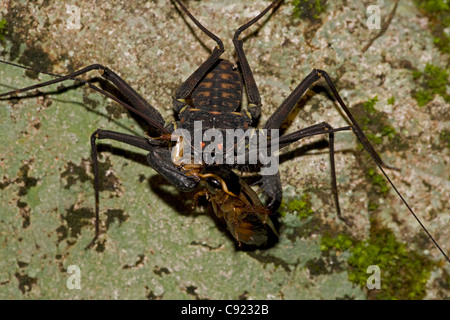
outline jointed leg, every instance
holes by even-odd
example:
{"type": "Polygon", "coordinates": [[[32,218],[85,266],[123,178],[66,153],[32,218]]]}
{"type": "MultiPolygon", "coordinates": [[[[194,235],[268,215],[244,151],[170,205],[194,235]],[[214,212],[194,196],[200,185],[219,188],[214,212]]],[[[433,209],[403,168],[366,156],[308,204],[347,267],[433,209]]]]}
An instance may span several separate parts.
{"type": "Polygon", "coordinates": [[[169,182],[182,191],[189,191],[196,187],[198,182],[195,178],[187,176],[174,165],[170,160],[170,151],[167,147],[160,145],[161,141],[153,141],[146,138],[134,136],[122,133],[106,130],[102,130],[98,129],[91,136],[91,149],[94,177],[95,201],[95,236],[87,248],[92,247],[95,243],[99,236],[100,232],[99,201],[99,175],[96,139],[108,139],[118,141],[148,151],[147,159],[151,167],[166,178],[169,182]]]}
{"type": "Polygon", "coordinates": [[[348,131],[354,128],[351,126],[347,126],[335,129],[325,122],[323,122],[318,124],[299,130],[295,132],[287,134],[279,138],[279,149],[283,148],[289,145],[294,142],[306,137],[320,134],[331,133],[342,131],[348,131]]]}
{"type": "MultiPolygon", "coordinates": [[[[307,128],[299,130],[293,133],[283,136],[279,138],[279,147],[280,149],[287,146],[292,143],[306,137],[323,134],[329,134],[329,147],[332,191],[338,217],[348,225],[351,225],[346,219],[342,217],[339,203],[334,154],[334,132],[353,130],[353,127],[348,126],[335,129],[325,122],[323,122],[307,128]]],[[[281,186],[278,191],[277,186],[281,184],[278,172],[276,175],[262,176],[262,187],[269,200],[269,209],[274,210],[277,204],[281,203],[281,186]]]]}
{"type": "MultiPolygon", "coordinates": [[[[260,190],[267,196],[266,207],[273,212],[277,211],[282,201],[282,189],[280,175],[278,171],[276,174],[270,175],[262,175],[261,179],[254,184],[261,184],[260,190]]],[[[331,134],[338,131],[351,130],[351,126],[334,129],[326,123],[323,122],[304,129],[299,130],[293,133],[287,134],[278,139],[278,148],[280,149],[289,145],[294,142],[306,137],[321,134],[331,134]]],[[[341,219],[339,203],[337,199],[337,187],[335,174],[334,155],[334,136],[330,135],[330,156],[333,194],[335,194],[335,199],[338,215],[341,219]]]]}
{"type": "Polygon", "coordinates": [[[148,122],[148,124],[156,128],[162,133],[168,134],[169,132],[164,126],[164,120],[160,113],[152,106],[145,101],[137,92],[115,73],[106,67],[99,64],[94,64],[74,72],[68,75],[64,76],[54,74],[35,70],[31,68],[22,66],[7,62],[1,60],[1,62],[5,63],[26,69],[35,71],[57,77],[57,79],[50,80],[27,87],[0,94],[0,97],[8,96],[36,89],[58,83],[69,80],[84,83],[94,90],[112,99],[140,117],[148,122]],[[93,70],[100,70],[104,78],[112,82],[125,97],[130,101],[131,106],[110,93],[99,88],[88,81],[77,77],[93,70]]]}
{"type": "Polygon", "coordinates": [[[150,145],[147,139],[116,132],[104,130],[96,130],[91,136],[91,152],[93,169],[94,177],[95,201],[95,234],[94,238],[91,242],[87,247],[88,248],[92,247],[95,243],[99,236],[100,232],[99,202],[99,180],[98,161],[96,141],[98,139],[110,139],[118,141],[149,151],[150,145]]]}
{"type": "Polygon", "coordinates": [[[331,180],[333,197],[335,202],[338,218],[343,221],[348,225],[351,225],[348,220],[342,217],[339,202],[337,184],[335,165],[334,148],[334,132],[353,130],[353,127],[349,126],[339,128],[335,129],[326,122],[322,122],[322,123],[306,128],[290,134],[284,136],[280,138],[280,148],[288,145],[302,138],[314,135],[325,134],[329,134],[329,148],[330,162],[331,180]]]}
{"type": "MultiPolygon", "coordinates": [[[[195,87],[204,76],[209,69],[216,63],[224,51],[223,43],[218,37],[202,25],[189,11],[182,3],[180,0],[175,0],[180,7],[198,27],[202,31],[217,43],[218,46],[214,48],[213,52],[207,60],[177,89],[173,101],[174,110],[178,112],[186,105],[185,99],[191,94],[195,87]]],[[[238,58],[240,64],[248,94],[249,110],[252,118],[258,118],[261,111],[261,100],[259,92],[251,70],[243,49],[243,44],[239,37],[240,34],[255,23],[262,17],[281,0],[275,0],[263,11],[253,19],[238,29],[235,33],[233,40],[238,58]]]]}
{"type": "Polygon", "coordinates": [[[351,121],[353,128],[353,130],[363,145],[373,158],[377,164],[383,167],[391,169],[399,169],[386,165],[370,143],[338,93],[329,76],[326,72],[322,70],[314,69],[297,87],[286,99],[268,120],[264,126],[265,129],[279,129],[289,114],[306,91],[317,81],[322,78],[324,78],[332,92],[342,109],[351,121]]]}
{"type": "Polygon", "coordinates": [[[279,129],[289,113],[293,109],[300,98],[313,83],[323,77],[343,110],[351,121],[353,126],[351,128],[355,133],[360,141],[368,152],[386,179],[424,231],[447,260],[450,262],[450,260],[446,254],[425,227],[390,179],[382,167],[396,170],[400,170],[398,168],[392,167],[385,164],[368,140],[362,131],[360,127],[345,105],[342,99],[339,95],[329,76],[325,71],[314,69],[299,85],[289,96],[265,124],[264,128],[269,129],[279,129]]]}
{"type": "Polygon", "coordinates": [[[218,37],[202,25],[189,11],[183,4],[180,0],[175,0],[180,7],[189,17],[198,28],[216,42],[217,44],[212,53],[205,62],[200,65],[177,90],[173,99],[173,106],[175,111],[178,112],[186,105],[185,99],[190,95],[196,86],[204,76],[211,67],[217,62],[224,51],[223,41],[218,37]]]}
{"type": "MultiPolygon", "coordinates": [[[[337,192],[337,186],[335,173],[334,156],[334,136],[331,132],[352,129],[358,138],[380,168],[383,167],[396,169],[385,164],[368,140],[338,93],[329,76],[326,72],[322,70],[314,69],[311,73],[306,76],[267,121],[263,128],[266,129],[279,129],[289,114],[306,91],[317,81],[324,78],[339,104],[352,123],[352,127],[347,127],[335,129],[325,123],[313,126],[279,138],[279,144],[280,148],[289,144],[303,137],[319,134],[328,133],[330,140],[330,156],[332,179],[332,187],[338,213],[338,216],[345,221],[341,216],[337,192]]],[[[274,177],[268,176],[263,178],[263,188],[269,185],[280,181],[274,177]]],[[[268,197],[277,200],[282,196],[273,194],[268,197]]]]}
{"type": "Polygon", "coordinates": [[[275,7],[276,4],[280,2],[280,0],[275,0],[264,10],[257,16],[250,21],[239,28],[236,31],[233,38],[233,44],[234,44],[237,56],[242,72],[248,96],[248,109],[253,119],[258,118],[261,112],[261,100],[258,88],[253,75],[249,64],[247,58],[243,49],[243,41],[239,39],[240,34],[251,26],[264,16],[271,8],[275,7]]]}

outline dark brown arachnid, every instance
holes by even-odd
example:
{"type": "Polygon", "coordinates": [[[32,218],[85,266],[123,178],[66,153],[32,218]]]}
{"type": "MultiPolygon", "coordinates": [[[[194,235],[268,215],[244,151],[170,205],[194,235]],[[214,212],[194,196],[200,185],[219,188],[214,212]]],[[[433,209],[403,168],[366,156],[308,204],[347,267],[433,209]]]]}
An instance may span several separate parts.
{"type": "MultiPolygon", "coordinates": [[[[211,128],[223,133],[228,129],[252,129],[260,115],[262,107],[260,94],[240,38],[241,34],[280,4],[280,0],[273,1],[262,12],[235,31],[233,38],[234,47],[237,57],[237,68],[230,62],[220,58],[224,51],[224,45],[220,39],[196,19],[180,0],[173,0],[174,4],[205,34],[217,44],[210,55],[178,88],[173,98],[173,107],[178,117],[179,121],[167,125],[160,113],[146,101],[118,75],[108,68],[99,64],[94,64],[64,76],[42,72],[54,76],[54,80],[44,82],[28,87],[0,94],[0,97],[6,97],[68,80],[83,83],[99,93],[113,100],[139,117],[161,135],[155,138],[145,138],[122,133],[99,129],[92,134],[91,139],[95,194],[95,237],[90,246],[95,244],[100,232],[99,203],[99,174],[96,141],[102,139],[114,140],[146,151],[149,165],[173,185],[182,191],[190,191],[201,185],[205,187],[194,197],[205,196],[210,201],[217,216],[225,221],[233,237],[241,244],[260,246],[266,243],[269,232],[277,233],[269,215],[276,212],[281,203],[282,191],[279,172],[262,175],[259,182],[265,201],[264,205],[253,189],[231,169],[242,169],[247,163],[242,164],[204,163],[192,165],[178,161],[182,153],[173,155],[172,150],[180,147],[180,140],[175,144],[171,142],[178,139],[174,134],[175,129],[183,129],[194,135],[196,121],[202,123],[202,133],[211,128]],[[78,77],[93,70],[99,70],[103,78],[112,83],[126,99],[126,102],[116,96],[78,77]],[[242,96],[244,85],[246,90],[248,101],[247,107],[241,107],[242,96]]],[[[313,69],[298,85],[260,128],[268,131],[280,129],[290,113],[307,90],[319,80],[324,80],[341,109],[348,118],[350,126],[335,128],[324,122],[275,138],[280,149],[303,138],[316,135],[328,135],[331,172],[332,192],[338,216],[341,220],[350,225],[341,215],[338,196],[334,158],[334,133],[341,131],[352,131],[357,137],[408,209],[447,260],[449,259],[420,221],[386,174],[383,168],[395,169],[385,164],[368,140],[337,91],[329,75],[323,70],[313,69]]],[[[2,61],[0,62],[27,69],[33,69],[2,61]]],[[[188,152],[193,156],[195,147],[188,152]]],[[[195,146],[191,141],[187,141],[189,146],[195,146]]],[[[264,168],[264,164],[260,163],[258,169],[264,168]]]]}

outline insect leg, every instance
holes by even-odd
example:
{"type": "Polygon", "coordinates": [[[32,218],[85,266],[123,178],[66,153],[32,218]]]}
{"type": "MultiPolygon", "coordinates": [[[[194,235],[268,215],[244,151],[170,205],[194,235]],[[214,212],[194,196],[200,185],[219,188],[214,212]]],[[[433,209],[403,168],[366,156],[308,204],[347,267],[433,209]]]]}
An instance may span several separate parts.
{"type": "Polygon", "coordinates": [[[98,238],[100,233],[99,200],[99,176],[97,150],[96,140],[107,139],[118,141],[144,150],[149,151],[147,158],[150,165],[153,169],[162,175],[172,184],[183,191],[189,191],[196,187],[198,181],[194,178],[187,176],[174,165],[170,160],[170,152],[166,147],[161,145],[161,142],[118,132],[98,129],[91,136],[91,150],[93,165],[95,197],[95,237],[87,247],[88,248],[92,247],[98,238]]]}
{"type": "Polygon", "coordinates": [[[233,42],[237,56],[243,76],[244,82],[247,90],[248,100],[248,110],[252,118],[253,119],[258,118],[261,112],[261,100],[259,91],[252,72],[243,48],[243,41],[239,39],[240,34],[251,26],[264,16],[270,9],[275,7],[275,5],[281,3],[280,0],[275,0],[268,6],[258,15],[247,23],[237,29],[233,37],[233,42]]]}
{"type": "Polygon", "coordinates": [[[218,44],[213,51],[206,61],[201,64],[176,91],[175,95],[173,98],[173,107],[176,112],[179,112],[186,104],[185,99],[191,94],[195,87],[204,76],[211,67],[217,62],[224,51],[223,41],[218,37],[202,25],[189,11],[183,4],[180,0],[175,0],[176,2],[198,28],[218,44]]]}

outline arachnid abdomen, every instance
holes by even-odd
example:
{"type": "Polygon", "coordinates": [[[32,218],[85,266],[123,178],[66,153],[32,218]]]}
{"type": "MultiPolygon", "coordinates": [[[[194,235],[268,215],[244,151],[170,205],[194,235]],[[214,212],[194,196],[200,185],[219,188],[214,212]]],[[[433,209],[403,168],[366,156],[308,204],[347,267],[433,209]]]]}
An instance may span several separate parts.
{"type": "Polygon", "coordinates": [[[214,66],[199,83],[192,93],[192,99],[194,108],[211,111],[224,112],[235,112],[241,103],[243,85],[239,73],[234,67],[232,63],[226,60],[219,60],[214,66]]]}
{"type": "Polygon", "coordinates": [[[219,60],[204,77],[195,88],[191,95],[191,106],[180,111],[180,127],[186,129],[191,132],[194,132],[194,121],[202,121],[202,131],[213,128],[219,129],[234,129],[238,128],[247,129],[251,120],[246,114],[236,111],[239,107],[241,103],[243,84],[239,73],[234,67],[232,63],[226,60],[219,60]]]}

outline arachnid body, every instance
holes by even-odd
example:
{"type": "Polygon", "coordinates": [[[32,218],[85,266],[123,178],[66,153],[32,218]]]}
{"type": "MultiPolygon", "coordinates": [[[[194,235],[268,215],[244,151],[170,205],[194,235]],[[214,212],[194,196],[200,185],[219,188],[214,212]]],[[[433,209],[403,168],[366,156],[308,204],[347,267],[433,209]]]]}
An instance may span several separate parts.
{"type": "MultiPolygon", "coordinates": [[[[67,192],[65,191],[72,189],[72,193],[77,188],[82,188],[82,192],[79,198],[72,199],[72,206],[69,206],[58,208],[56,212],[58,212],[61,218],[65,219],[69,222],[71,217],[78,217],[83,216],[83,212],[89,221],[80,220],[82,228],[81,231],[88,233],[87,230],[93,230],[89,228],[89,224],[93,216],[93,211],[89,207],[89,197],[87,189],[90,185],[89,180],[86,179],[80,171],[80,169],[84,167],[85,169],[89,168],[89,160],[87,156],[85,156],[82,158],[78,157],[78,160],[68,161],[66,167],[64,168],[57,169],[62,177],[60,184],[61,193],[67,192]],[[77,186],[71,186],[74,182],[74,178],[79,179],[86,181],[85,185],[77,186]],[[86,198],[85,200],[84,194],[86,194],[86,198]]],[[[110,237],[114,237],[116,232],[121,230],[124,225],[130,221],[129,215],[131,216],[130,212],[135,212],[135,210],[127,210],[117,209],[113,210],[110,208],[122,208],[117,205],[113,205],[115,198],[120,199],[124,194],[128,194],[133,187],[132,184],[124,184],[121,179],[116,178],[118,167],[122,167],[119,165],[110,166],[109,170],[105,172],[107,184],[103,184],[103,189],[100,189],[104,195],[100,203],[101,203],[100,210],[103,210],[108,220],[106,223],[106,227],[112,226],[112,230],[108,230],[106,237],[108,239],[106,243],[108,244],[110,240],[109,240],[110,237]],[[109,197],[111,202],[107,205],[108,197],[109,197]],[[110,194],[105,197],[105,192],[110,194]],[[120,224],[120,228],[115,227],[120,224]],[[126,219],[126,223],[122,223],[125,221],[126,219]]],[[[26,157],[23,158],[24,162],[16,168],[21,172],[22,176],[22,180],[17,180],[17,184],[23,183],[30,188],[33,192],[25,195],[26,197],[30,197],[31,200],[35,194],[32,193],[38,191],[40,186],[42,185],[40,181],[41,181],[42,177],[36,177],[32,174],[31,174],[36,166],[42,165],[41,161],[37,155],[35,159],[30,161],[31,157],[26,158],[26,157]],[[33,170],[28,169],[26,168],[30,168],[33,170]]],[[[52,235],[58,239],[57,245],[62,246],[67,245],[70,250],[70,246],[74,244],[69,241],[72,239],[77,239],[80,231],[80,228],[75,228],[75,224],[65,224],[63,221],[61,227],[56,226],[53,230],[59,230],[52,235]],[[66,230],[64,232],[64,226],[66,230]]],[[[159,220],[152,220],[155,218],[150,218],[153,224],[159,225],[160,231],[164,234],[169,234],[173,237],[171,241],[178,241],[184,237],[177,232],[171,231],[173,227],[172,224],[171,219],[159,216],[159,220]],[[162,224],[167,226],[168,229],[163,229],[162,224]]],[[[132,206],[136,206],[135,202],[144,201],[147,201],[138,194],[149,185],[140,181],[141,185],[137,187],[136,191],[132,191],[131,196],[133,199],[133,201],[124,200],[132,206]]],[[[329,217],[333,216],[335,211],[336,210],[334,206],[335,200],[331,196],[330,188],[328,184],[328,179],[325,175],[325,181],[323,187],[327,189],[327,194],[329,194],[329,200],[327,204],[327,208],[329,208],[329,217]]],[[[67,120],[62,117],[61,116],[61,120],[58,120],[47,118],[46,117],[44,122],[41,118],[42,125],[40,125],[40,129],[36,129],[36,127],[31,125],[25,126],[32,130],[27,131],[39,130],[43,130],[44,127],[50,123],[50,124],[54,121],[64,126],[67,120]]],[[[100,103],[101,98],[97,98],[96,95],[84,89],[84,101],[89,104],[95,105],[96,103],[100,103]]],[[[71,137],[71,140],[65,140],[61,141],[61,144],[66,145],[69,149],[70,145],[69,141],[76,143],[78,139],[82,139],[86,137],[85,133],[78,137],[78,131],[74,131],[71,137]]],[[[214,248],[214,241],[209,243],[202,240],[195,240],[195,236],[191,241],[192,246],[194,247],[200,243],[203,245],[207,245],[214,248]]],[[[278,103],[268,97],[264,97],[264,95],[261,95],[263,100],[266,99],[270,99],[275,105],[279,105],[283,101],[285,97],[277,96],[278,103]]],[[[101,127],[95,124],[91,124],[88,128],[83,127],[83,132],[85,131],[89,132],[89,134],[99,127],[101,127]],[[89,129],[93,127],[93,130],[89,129]]],[[[308,133],[318,133],[321,129],[323,133],[323,131],[330,128],[324,126],[320,127],[316,127],[308,133]]],[[[295,76],[297,85],[301,80],[310,70],[308,70],[303,72],[299,75],[295,76]]],[[[157,201],[152,201],[152,205],[150,207],[149,211],[158,211],[159,206],[157,201]]],[[[33,210],[33,215],[28,213],[28,216],[31,216],[32,223],[36,223],[37,219],[42,218],[35,214],[35,210],[33,210]]],[[[51,108],[52,106],[45,105],[47,101],[53,98],[45,96],[42,100],[43,108],[51,108]]],[[[27,207],[24,208],[20,211],[24,221],[28,220],[27,219],[27,207]]],[[[136,235],[139,237],[142,233],[144,228],[139,225],[136,229],[136,235]]],[[[71,117],[76,113],[81,113],[86,110],[75,110],[72,108],[70,112],[71,117]]],[[[199,98],[201,96],[200,91],[196,91],[197,95],[193,93],[193,102],[196,103],[194,100],[199,98]]],[[[169,204],[177,201],[178,197],[170,198],[165,199],[169,204]]],[[[48,200],[45,201],[45,206],[50,206],[52,197],[53,196],[49,195],[48,200]]],[[[347,210],[343,210],[343,215],[347,217],[350,216],[353,218],[353,214],[348,212],[347,210]]],[[[179,81],[178,84],[171,87],[172,91],[172,94],[174,94],[179,84],[179,81]]],[[[111,160],[115,157],[114,156],[110,157],[109,156],[107,161],[121,162],[123,160],[111,160]]],[[[346,124],[341,122],[335,127],[344,127],[349,126],[346,124]]],[[[265,121],[272,113],[267,113],[263,109],[263,115],[265,112],[265,121]]],[[[245,21],[241,20],[245,23],[248,21],[257,14],[248,15],[249,18],[245,21]]],[[[216,30],[213,24],[207,23],[208,27],[211,27],[212,30],[216,30]]],[[[185,69],[188,70],[195,69],[195,63],[190,64],[190,69],[185,69]]],[[[186,78],[190,73],[185,71],[182,78],[186,79],[186,78]]],[[[52,136],[47,137],[48,140],[58,139],[58,137],[52,136]]],[[[193,224],[189,217],[182,216],[190,222],[187,224],[193,224]]],[[[125,126],[132,121],[128,119],[125,119],[125,126]]],[[[154,242],[150,247],[161,247],[154,242]]],[[[203,56],[199,64],[205,60],[208,56],[203,56]]],[[[56,105],[56,101],[59,99],[59,95],[58,98],[53,99],[52,103],[56,105]]],[[[99,133],[101,137],[106,137],[101,135],[109,132],[103,131],[99,133]]],[[[147,160],[136,156],[140,160],[137,162],[145,163],[141,160],[147,160]]],[[[179,106],[179,112],[184,108],[184,104],[183,106],[179,106]]],[[[157,92],[156,96],[160,95],[163,96],[162,92],[157,92]]],[[[77,147],[77,152],[81,152],[82,148],[77,147]]],[[[116,148],[111,150],[114,153],[118,153],[116,148]]],[[[122,70],[119,75],[124,76],[125,73],[122,70]]],[[[120,144],[114,144],[115,148],[120,147],[120,144]]],[[[351,133],[343,133],[340,135],[351,135],[351,133]]],[[[295,87],[285,92],[287,93],[291,91],[296,88],[295,87]]],[[[288,178],[293,179],[295,175],[292,175],[288,178]]],[[[258,12],[262,11],[261,8],[256,9],[258,12]]],[[[209,40],[208,38],[204,40],[209,44],[209,40]]],[[[42,143],[42,148],[45,148],[45,143],[42,143]]],[[[132,268],[134,264],[131,262],[129,264],[132,268]]],[[[196,11],[192,10],[195,16],[197,13],[196,11]]],[[[115,69],[111,68],[111,70],[117,71],[120,69],[115,69]]],[[[253,57],[249,56],[249,60],[251,61],[253,57]]],[[[148,71],[144,71],[142,75],[143,76],[148,71]]],[[[268,26],[265,26],[263,30],[265,31],[268,26]]],[[[24,191],[22,191],[22,197],[24,196],[23,193],[27,193],[24,191]]],[[[197,111],[189,111],[191,114],[197,111]]],[[[151,92],[145,95],[152,95],[151,92]]],[[[155,104],[152,99],[151,104],[155,104]]],[[[157,116],[152,118],[153,120],[157,118],[157,116]]],[[[156,137],[153,133],[151,137],[156,137]]],[[[161,180],[157,180],[157,182],[161,183],[161,180]]],[[[154,229],[153,229],[152,233],[156,233],[154,229]]],[[[75,245],[79,245],[76,243],[79,241],[75,241],[75,245]]],[[[328,107],[332,108],[331,103],[328,107]]],[[[279,191],[275,192],[278,196],[279,191]]],[[[20,99],[19,104],[23,102],[20,99]]],[[[256,115],[258,112],[252,112],[256,115]]],[[[74,117],[79,117],[79,115],[75,115],[74,117]]],[[[261,121],[261,124],[264,124],[264,121],[261,121]]],[[[186,108],[184,112],[188,112],[186,108]]],[[[21,121],[25,121],[23,117],[21,121]]],[[[281,172],[281,176],[283,176],[283,172],[281,172]]],[[[182,206],[178,206],[178,208],[182,208],[182,206]]],[[[141,173],[143,168],[140,168],[141,173]]],[[[55,189],[55,196],[57,193],[55,189]]],[[[55,208],[56,206],[54,203],[53,205],[55,208]]],[[[144,256],[149,257],[148,254],[144,256]]],[[[317,73],[316,76],[320,76],[317,73]]],[[[188,122],[190,120],[184,120],[188,122]]],[[[56,158],[55,161],[59,161],[56,158]]],[[[276,185],[276,182],[272,185],[276,185]]],[[[342,194],[341,196],[341,202],[342,200],[342,194]]],[[[336,223],[340,223],[337,220],[336,223]]],[[[113,243],[116,243],[112,239],[113,243]]],[[[80,218],[74,218],[77,219],[82,219],[80,218]]],[[[19,87],[15,85],[14,87],[19,87]]],[[[180,98],[181,100],[185,98],[180,98]]],[[[13,170],[11,168],[11,173],[13,170]]],[[[178,179],[177,181],[182,181],[178,179]]],[[[40,199],[44,197],[39,197],[40,199]]],[[[145,173],[142,174],[145,176],[145,173]]],[[[27,222],[24,222],[25,225],[27,222]]],[[[44,89],[40,89],[44,91],[44,89]]],[[[250,100],[250,104],[252,104],[250,100]]],[[[252,113],[250,110],[250,114],[252,113]]],[[[348,200],[344,200],[345,202],[348,200]]],[[[335,125],[334,123],[331,124],[335,125]]],[[[80,95],[81,98],[81,92],[80,95]]]]}

